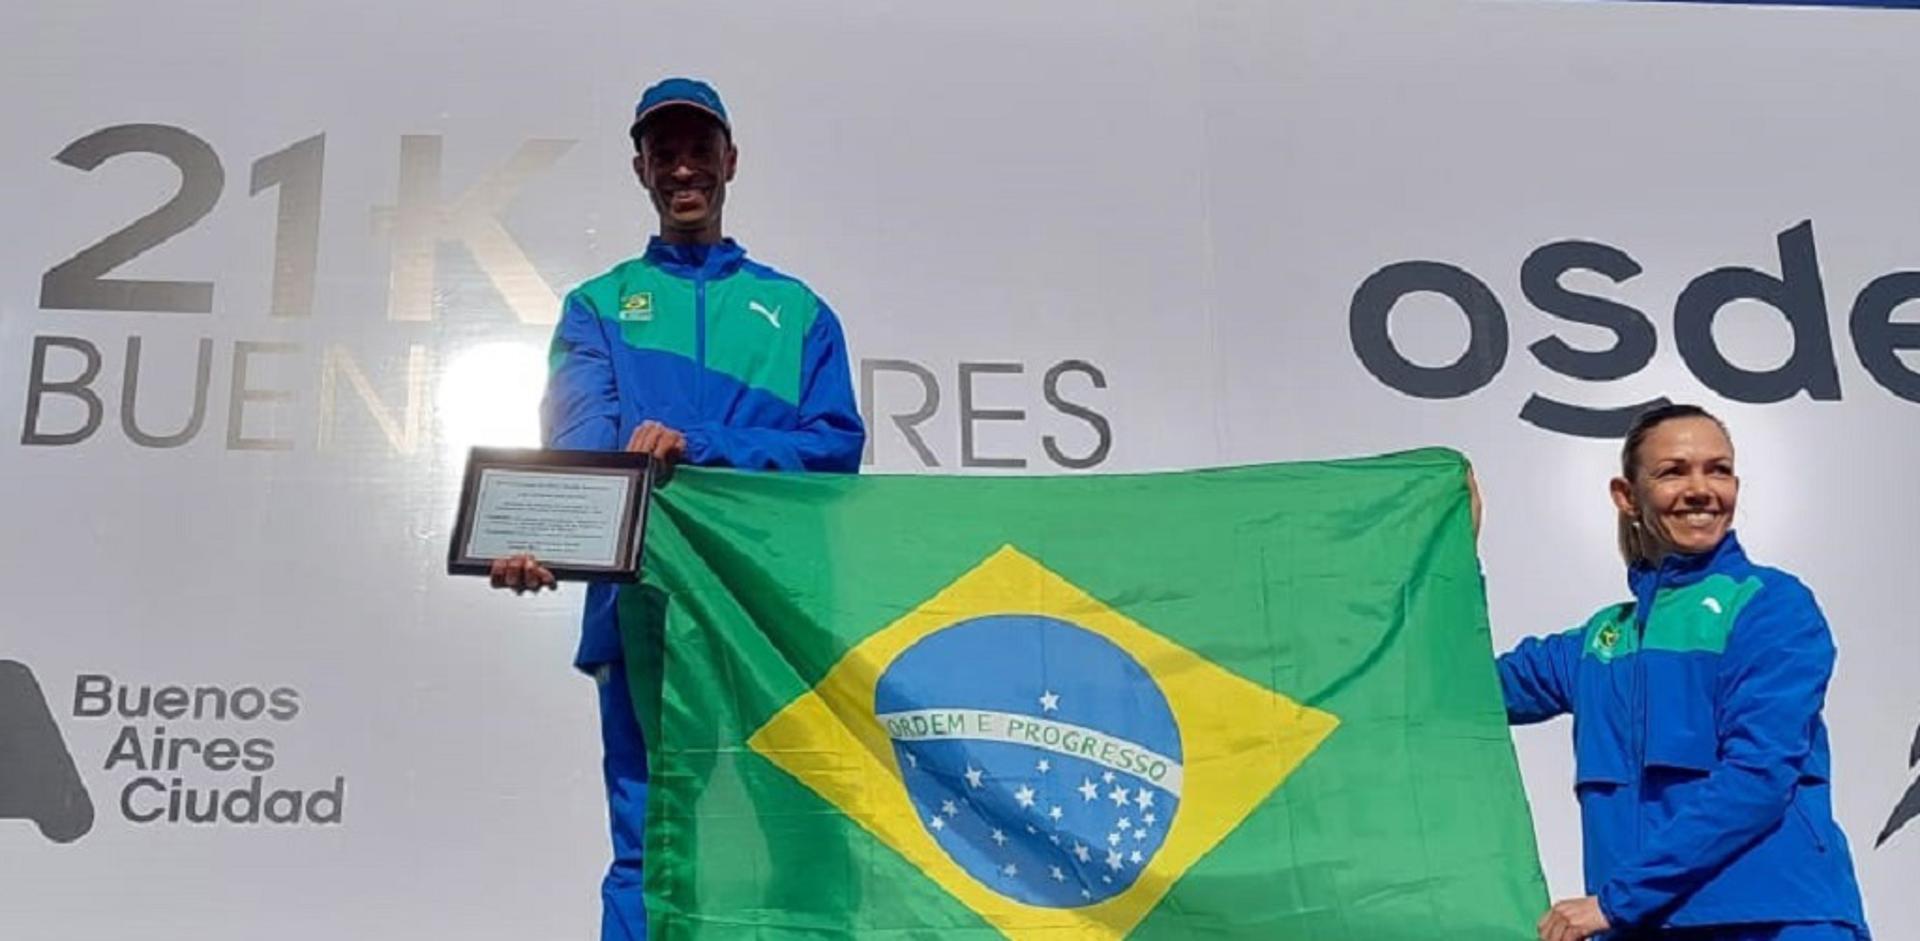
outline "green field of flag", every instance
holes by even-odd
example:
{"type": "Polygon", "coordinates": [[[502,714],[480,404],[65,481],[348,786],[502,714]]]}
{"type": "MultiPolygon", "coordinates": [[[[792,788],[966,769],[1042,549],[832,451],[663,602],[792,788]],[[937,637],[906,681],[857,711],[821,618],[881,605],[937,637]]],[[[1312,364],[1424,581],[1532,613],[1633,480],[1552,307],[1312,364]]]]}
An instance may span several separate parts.
{"type": "Polygon", "coordinates": [[[630,677],[652,764],[645,879],[655,939],[946,938],[1085,939],[1527,939],[1548,901],[1492,661],[1461,456],[1430,449],[1375,458],[1140,475],[993,477],[775,475],[685,468],[655,495],[641,586],[622,591],[621,617],[630,677]]]}

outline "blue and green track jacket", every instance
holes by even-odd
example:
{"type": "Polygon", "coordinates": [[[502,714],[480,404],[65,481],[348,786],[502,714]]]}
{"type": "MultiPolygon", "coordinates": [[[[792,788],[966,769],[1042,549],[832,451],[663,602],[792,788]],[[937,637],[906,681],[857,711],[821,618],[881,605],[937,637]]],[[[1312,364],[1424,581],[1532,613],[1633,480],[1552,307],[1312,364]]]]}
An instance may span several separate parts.
{"type": "Polygon", "coordinates": [[[1605,607],[1578,629],[1524,641],[1497,663],[1510,720],[1521,725],[1572,713],[1576,764],[1575,790],[1582,811],[1586,885],[1617,930],[1762,922],[1833,922],[1853,926],[1861,938],[1868,937],[1848,845],[1832,814],[1828,734],[1820,714],[1837,653],[1827,623],[1808,588],[1789,574],[1751,563],[1731,532],[1711,553],[1671,556],[1656,568],[1637,564],[1628,571],[1634,601],[1605,607]]]}
{"type": "MultiPolygon", "coordinates": [[[[567,296],[550,349],[550,375],[542,406],[543,444],[554,449],[619,450],[643,421],[654,420],[685,434],[688,464],[746,469],[857,472],[866,436],[852,392],[849,362],[840,323],[828,305],[799,280],[747,259],[744,249],[730,239],[713,246],[672,245],[656,237],[642,254],[580,285],[567,296]]],[[[617,585],[596,583],[589,586],[576,665],[585,668],[621,658],[616,612],[617,585]]]]}

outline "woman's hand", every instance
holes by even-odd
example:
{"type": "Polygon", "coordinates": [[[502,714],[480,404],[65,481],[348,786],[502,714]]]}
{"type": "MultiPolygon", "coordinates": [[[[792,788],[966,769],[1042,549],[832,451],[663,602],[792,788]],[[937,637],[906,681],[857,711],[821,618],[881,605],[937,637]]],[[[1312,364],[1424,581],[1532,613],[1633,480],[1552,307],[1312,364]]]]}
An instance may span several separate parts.
{"type": "Polygon", "coordinates": [[[1611,927],[1600,907],[1596,897],[1588,896],[1583,898],[1567,900],[1556,903],[1537,924],[1539,941],[1581,941],[1606,931],[1611,927]]]}
{"type": "Polygon", "coordinates": [[[1483,503],[1476,477],[1470,464],[1466,471],[1466,479],[1470,494],[1470,511],[1473,533],[1477,542],[1480,531],[1483,513],[1483,503]]]}

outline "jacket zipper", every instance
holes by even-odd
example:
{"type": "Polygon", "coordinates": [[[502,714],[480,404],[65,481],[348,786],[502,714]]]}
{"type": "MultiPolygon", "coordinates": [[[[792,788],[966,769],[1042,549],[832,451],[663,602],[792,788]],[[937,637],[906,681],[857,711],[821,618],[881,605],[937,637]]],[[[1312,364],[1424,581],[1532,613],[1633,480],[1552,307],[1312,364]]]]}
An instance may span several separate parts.
{"type": "MultiPolygon", "coordinates": [[[[1644,644],[1647,625],[1664,579],[1663,575],[1665,567],[1664,563],[1654,574],[1652,587],[1644,601],[1638,603],[1635,620],[1635,644],[1632,693],[1637,726],[1633,754],[1634,802],[1637,808],[1645,799],[1645,787],[1646,744],[1649,732],[1646,687],[1644,644]]],[[[1643,817],[1635,810],[1634,843],[1636,850],[1644,846],[1643,817]]]]}
{"type": "Polygon", "coordinates": [[[706,329],[705,302],[707,278],[704,262],[701,269],[696,271],[694,278],[696,294],[696,363],[698,367],[694,372],[693,415],[705,415],[703,396],[706,342],[706,329]]]}

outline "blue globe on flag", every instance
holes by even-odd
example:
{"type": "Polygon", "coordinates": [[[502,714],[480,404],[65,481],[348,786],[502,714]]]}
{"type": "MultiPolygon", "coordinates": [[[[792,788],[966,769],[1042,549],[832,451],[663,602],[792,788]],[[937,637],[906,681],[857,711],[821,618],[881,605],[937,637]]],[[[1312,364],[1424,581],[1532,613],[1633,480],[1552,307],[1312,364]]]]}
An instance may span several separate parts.
{"type": "Polygon", "coordinates": [[[1039,615],[992,615],[956,622],[908,646],[882,673],[876,689],[876,717],[888,731],[904,785],[928,835],[971,877],[1001,895],[1032,905],[1065,908],[1095,904],[1127,890],[1151,862],[1178,811],[1183,774],[1180,733],[1162,690],[1138,661],[1108,639],[1064,620],[1039,615]]]}

